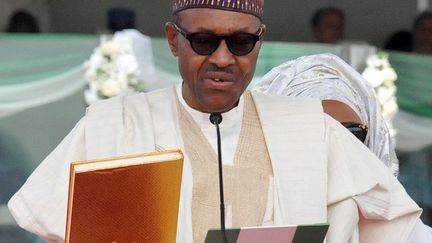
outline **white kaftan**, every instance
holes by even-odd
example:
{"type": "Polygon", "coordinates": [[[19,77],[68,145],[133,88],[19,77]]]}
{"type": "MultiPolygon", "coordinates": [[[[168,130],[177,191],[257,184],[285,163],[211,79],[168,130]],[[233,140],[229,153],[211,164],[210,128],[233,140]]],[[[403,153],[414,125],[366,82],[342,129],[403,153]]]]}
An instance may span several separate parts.
{"type": "MultiPolygon", "coordinates": [[[[329,221],[330,227],[326,242],[378,242],[406,242],[418,218],[421,211],[406,193],[402,186],[378,159],[361,143],[340,124],[323,113],[319,102],[287,97],[278,97],[259,94],[252,94],[256,106],[271,160],[274,176],[274,224],[305,224],[329,221]]],[[[39,235],[50,242],[62,242],[64,237],[66,215],[69,169],[69,162],[74,161],[140,153],[162,149],[184,148],[177,118],[175,88],[169,88],[149,93],[101,101],[90,107],[86,115],[62,142],[40,165],[29,178],[25,184],[10,200],[9,208],[20,226],[39,235]]],[[[177,234],[177,243],[192,243],[191,213],[192,185],[192,173],[189,160],[186,156],[184,165],[177,234]]]]}

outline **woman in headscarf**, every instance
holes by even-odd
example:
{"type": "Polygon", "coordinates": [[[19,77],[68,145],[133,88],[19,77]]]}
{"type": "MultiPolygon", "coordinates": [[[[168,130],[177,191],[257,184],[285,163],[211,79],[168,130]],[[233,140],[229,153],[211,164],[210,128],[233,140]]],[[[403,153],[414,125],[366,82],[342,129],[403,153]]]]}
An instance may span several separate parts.
{"type": "Polygon", "coordinates": [[[325,112],[340,122],[365,144],[391,171],[396,177],[398,174],[398,160],[395,153],[395,149],[390,136],[389,130],[381,113],[380,108],[373,90],[359,73],[346,63],[336,56],[331,54],[320,54],[316,55],[306,56],[285,63],[274,68],[261,79],[253,90],[264,93],[288,96],[296,96],[314,98],[322,100],[323,108],[325,112]]]}

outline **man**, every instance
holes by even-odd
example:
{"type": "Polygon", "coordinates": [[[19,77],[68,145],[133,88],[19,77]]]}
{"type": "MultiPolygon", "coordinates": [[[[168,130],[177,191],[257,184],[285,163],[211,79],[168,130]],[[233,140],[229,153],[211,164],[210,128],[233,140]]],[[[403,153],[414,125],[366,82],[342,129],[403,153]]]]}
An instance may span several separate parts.
{"type": "Polygon", "coordinates": [[[325,8],[321,8],[316,11],[313,15],[311,21],[311,25],[314,37],[316,42],[331,44],[335,44],[343,40],[344,36],[344,27],[345,17],[343,11],[338,8],[332,7],[327,7],[325,8]]]}
{"type": "Polygon", "coordinates": [[[334,120],[324,115],[319,102],[269,96],[244,92],[252,78],[265,29],[262,20],[264,4],[262,0],[216,1],[193,1],[173,0],[174,22],[166,24],[166,34],[172,53],[178,58],[183,84],[150,93],[102,101],[91,106],[86,115],[56,149],[46,158],[9,202],[10,210],[21,226],[52,242],[63,241],[65,226],[69,165],[70,161],[99,158],[181,147],[185,154],[177,234],[177,243],[202,242],[209,227],[219,227],[219,209],[214,127],[208,120],[209,112],[221,112],[223,116],[221,127],[223,151],[227,227],[264,225],[301,224],[330,222],[327,242],[404,242],[409,236],[421,211],[407,195],[398,182],[366,147],[334,120]]]}
{"type": "Polygon", "coordinates": [[[417,53],[424,54],[428,54],[428,55],[432,54],[432,13],[428,11],[425,11],[417,16],[416,20],[415,18],[413,29],[414,29],[414,46],[413,51],[417,53]]]}

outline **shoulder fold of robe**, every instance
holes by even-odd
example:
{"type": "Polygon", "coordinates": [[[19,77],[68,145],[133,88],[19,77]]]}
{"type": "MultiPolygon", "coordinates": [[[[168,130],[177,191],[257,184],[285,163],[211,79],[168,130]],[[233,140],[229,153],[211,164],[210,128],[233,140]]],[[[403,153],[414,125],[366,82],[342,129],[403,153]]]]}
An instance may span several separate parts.
{"type": "Polygon", "coordinates": [[[275,224],[302,224],[321,223],[327,221],[327,176],[326,153],[324,118],[320,103],[315,101],[281,96],[271,96],[258,93],[252,93],[262,126],[264,135],[271,159],[275,181],[276,201],[275,210],[280,210],[280,214],[275,213],[275,224]],[[284,218],[276,218],[277,214],[284,218]]]}

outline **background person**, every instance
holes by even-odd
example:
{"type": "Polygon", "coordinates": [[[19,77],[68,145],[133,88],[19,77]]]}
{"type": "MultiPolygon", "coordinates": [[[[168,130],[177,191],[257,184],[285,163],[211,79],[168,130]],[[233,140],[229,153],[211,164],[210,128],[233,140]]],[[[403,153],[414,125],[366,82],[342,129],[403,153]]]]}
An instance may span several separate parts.
{"type": "Polygon", "coordinates": [[[313,15],[310,22],[313,33],[314,38],[316,42],[331,44],[336,44],[344,39],[345,31],[345,16],[344,12],[340,9],[335,7],[325,7],[317,10],[313,15]]]}
{"type": "Polygon", "coordinates": [[[398,51],[408,52],[412,52],[413,50],[413,35],[411,31],[407,30],[398,30],[393,33],[387,40],[383,48],[387,50],[398,51]]]}
{"type": "Polygon", "coordinates": [[[428,54],[428,55],[432,54],[432,12],[426,11],[424,12],[423,12],[417,16],[414,22],[413,28],[414,36],[414,46],[413,51],[420,54],[428,54]]]}
{"type": "Polygon", "coordinates": [[[126,29],[134,29],[135,27],[135,14],[133,10],[128,8],[122,7],[116,7],[108,10],[107,14],[108,24],[108,29],[113,33],[126,29]]]}
{"type": "Polygon", "coordinates": [[[40,32],[40,28],[39,27],[38,22],[34,16],[28,12],[23,10],[20,10],[15,12],[11,15],[6,32],[19,32],[32,33],[36,33],[40,32]]]}

